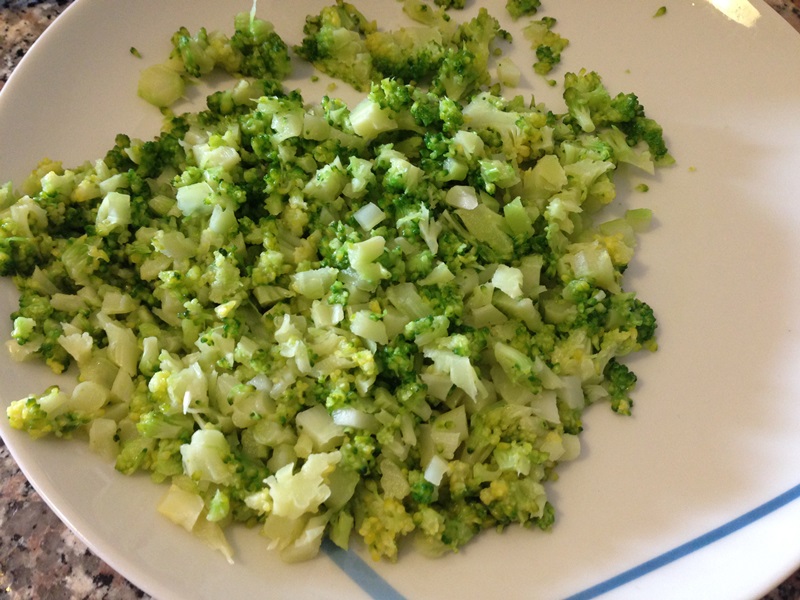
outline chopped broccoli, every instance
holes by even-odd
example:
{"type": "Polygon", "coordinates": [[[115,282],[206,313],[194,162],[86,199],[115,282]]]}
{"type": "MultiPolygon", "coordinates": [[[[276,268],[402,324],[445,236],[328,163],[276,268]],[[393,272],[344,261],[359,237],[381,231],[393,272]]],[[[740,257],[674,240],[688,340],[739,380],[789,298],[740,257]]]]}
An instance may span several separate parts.
{"type": "MultiPolygon", "coordinates": [[[[202,111],[167,117],[158,136],[142,141],[120,133],[102,157],[71,169],[43,160],[18,193],[10,184],[0,187],[0,273],[11,276],[21,294],[11,322],[9,353],[16,360],[39,359],[59,373],[72,364],[79,382],[70,394],[55,387],[10,403],[9,424],[36,437],[87,434],[92,448],[112,459],[120,473],[142,472],[171,485],[158,510],[231,556],[221,528],[233,521],[258,526],[284,560],[305,560],[318,552],[323,536],[346,548],[352,535],[360,536],[375,559],[395,560],[406,536],[432,555],[457,551],[483,530],[515,524],[546,529],[555,521],[546,486],[560,462],[576,458],[585,407],[603,400],[621,415],[630,413],[636,376],[619,361],[632,352],[657,349],[653,308],[623,287],[623,275],[651,215],[645,208],[605,222],[601,212],[616,196],[614,176],[623,162],[650,171],[670,161],[660,125],[649,119],[635,94],[610,95],[596,73],[574,72],[565,77],[566,114],[557,114],[530,100],[501,97],[488,76],[495,47],[511,38],[485,9],[459,24],[442,7],[406,0],[404,10],[419,26],[381,31],[353,6],[341,0],[306,19],[299,56],[364,92],[352,106],[330,95],[311,102],[281,86],[289,68],[287,49],[270,24],[246,13],[236,16],[234,35],[179,29],[173,37],[173,56],[158,68],[168,87],[149,89],[160,102],[218,66],[248,78],[209,96],[202,111]]],[[[545,18],[530,25],[539,61],[553,67],[566,42],[551,31],[555,20],[545,18]]],[[[539,3],[509,1],[511,16],[534,13],[539,3]]]]}
{"type": "Polygon", "coordinates": [[[343,0],[337,0],[336,5],[324,7],[318,15],[308,15],[304,26],[302,43],[294,48],[297,55],[310,62],[319,70],[333,77],[341,79],[361,91],[368,89],[371,80],[372,60],[364,38],[377,29],[375,23],[370,21],[353,5],[343,0]]]}
{"type": "Polygon", "coordinates": [[[506,5],[506,9],[513,19],[516,20],[524,16],[536,14],[541,5],[540,0],[507,0],[506,5]]]}
{"type": "Polygon", "coordinates": [[[434,0],[434,3],[438,6],[444,8],[445,10],[452,9],[463,9],[465,6],[465,0],[434,0]]]}
{"type": "Polygon", "coordinates": [[[564,85],[564,97],[569,113],[569,121],[585,132],[593,132],[602,128],[616,127],[625,134],[629,145],[633,146],[640,142],[644,142],[652,154],[654,162],[661,167],[674,162],[669,153],[663,137],[663,130],[657,122],[646,117],[643,108],[635,94],[627,94],[621,93],[612,98],[597,73],[582,70],[577,73],[566,73],[564,85]]]}
{"type": "MultiPolygon", "coordinates": [[[[271,79],[282,80],[290,74],[291,68],[288,47],[269,22],[256,18],[251,14],[241,13],[235,17],[235,31],[230,40],[230,46],[233,52],[241,57],[233,71],[248,77],[259,79],[271,79]]],[[[230,71],[230,66],[223,64],[230,71]]]]}
{"type": "Polygon", "coordinates": [[[230,38],[217,31],[209,32],[203,27],[193,36],[186,27],[182,27],[172,35],[171,41],[173,48],[168,61],[148,67],[142,73],[139,83],[139,96],[158,107],[168,107],[184,95],[185,79],[199,78],[209,73],[218,66],[231,74],[259,79],[269,79],[282,80],[291,73],[291,65],[288,47],[269,22],[259,19],[252,12],[236,14],[234,21],[234,34],[230,38]]]}
{"type": "Polygon", "coordinates": [[[368,34],[364,43],[371,57],[374,78],[394,77],[406,81],[424,81],[437,71],[444,57],[445,42],[440,31],[434,28],[419,27],[385,32],[378,31],[368,34]]]}
{"type": "Polygon", "coordinates": [[[560,63],[561,54],[569,43],[567,39],[554,32],[553,28],[557,22],[555,18],[548,17],[531,21],[524,29],[524,36],[531,44],[537,59],[533,66],[536,73],[543,76],[549,74],[556,65],[560,63]]]}
{"type": "Polygon", "coordinates": [[[491,45],[495,40],[500,39],[506,34],[495,17],[491,16],[485,8],[481,8],[477,16],[471,20],[460,25],[456,31],[452,42],[449,46],[439,69],[434,77],[433,88],[439,93],[455,100],[471,96],[489,82],[488,66],[491,55],[491,45]]]}
{"type": "MultiPolygon", "coordinates": [[[[369,90],[370,83],[389,78],[397,79],[404,83],[430,83],[440,92],[445,89],[449,97],[456,100],[471,94],[490,81],[488,68],[493,42],[498,39],[507,39],[510,35],[500,28],[498,21],[482,8],[473,20],[456,25],[449,20],[442,10],[435,11],[423,3],[406,2],[403,9],[423,25],[381,32],[353,6],[341,0],[337,0],[336,5],[323,8],[319,14],[307,17],[302,44],[295,48],[297,54],[328,75],[341,79],[360,91],[369,90]]],[[[464,2],[446,2],[447,8],[455,8],[464,2]]]]}
{"type": "Polygon", "coordinates": [[[614,411],[619,413],[628,415],[631,413],[632,403],[630,395],[637,381],[637,377],[627,366],[612,359],[607,366],[604,374],[607,380],[607,387],[609,395],[611,399],[611,406],[614,411]]]}

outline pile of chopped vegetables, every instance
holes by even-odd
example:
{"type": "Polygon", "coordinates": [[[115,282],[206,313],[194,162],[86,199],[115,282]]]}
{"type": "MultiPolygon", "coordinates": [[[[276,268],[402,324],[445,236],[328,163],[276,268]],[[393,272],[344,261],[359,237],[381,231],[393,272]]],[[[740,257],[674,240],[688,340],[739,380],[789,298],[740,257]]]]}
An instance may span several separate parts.
{"type": "MultiPolygon", "coordinates": [[[[76,364],[79,382],[14,401],[7,410],[11,425],[36,437],[83,435],[125,475],[143,471],[169,488],[158,510],[231,557],[223,528],[233,521],[257,526],[287,562],[313,557],[325,537],[345,549],[357,533],[375,558],[396,559],[401,541],[412,533],[425,553],[455,551],[484,529],[515,524],[548,529],[555,517],[545,489],[558,463],[578,457],[582,413],[594,402],[628,415],[636,377],[619,359],[642,349],[655,350],[656,321],[651,307],[623,287],[623,274],[651,214],[646,208],[605,219],[602,211],[615,197],[614,175],[622,162],[648,172],[671,161],[658,124],[647,117],[635,94],[610,95],[595,72],[566,73],[564,115],[519,98],[504,99],[485,73],[493,42],[508,38],[488,12],[459,25],[442,10],[409,2],[409,12],[430,26],[381,34],[352,6],[341,1],[308,19],[300,56],[365,90],[363,100],[351,107],[331,96],[309,102],[277,81],[289,72],[289,50],[270,24],[245,13],[235,18],[235,36],[179,30],[170,61],[146,71],[139,93],[164,107],[181,95],[184,83],[219,66],[243,76],[233,88],[211,94],[203,111],[167,116],[161,135],[146,142],[120,134],[106,156],[73,168],[44,160],[18,191],[9,183],[0,189],[0,274],[13,277],[21,294],[9,348],[14,359],[40,358],[58,373],[76,364]],[[367,57],[358,69],[352,58],[367,57]]],[[[531,18],[539,2],[511,2],[518,18],[531,18]]],[[[550,33],[554,19],[537,26],[550,33]]]]}

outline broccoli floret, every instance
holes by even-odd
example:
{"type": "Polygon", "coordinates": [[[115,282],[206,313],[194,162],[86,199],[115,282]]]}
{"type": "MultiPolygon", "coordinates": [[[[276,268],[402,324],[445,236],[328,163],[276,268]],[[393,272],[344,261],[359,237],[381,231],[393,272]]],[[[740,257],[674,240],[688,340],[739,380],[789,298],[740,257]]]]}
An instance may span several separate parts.
{"type": "Polygon", "coordinates": [[[381,369],[383,377],[388,379],[390,376],[402,382],[412,381],[416,379],[416,346],[402,336],[397,336],[386,345],[381,347],[376,355],[376,359],[381,369]]]}
{"type": "Polygon", "coordinates": [[[630,415],[633,402],[630,397],[630,394],[634,388],[637,381],[637,377],[627,366],[612,359],[608,364],[604,372],[606,380],[604,384],[608,391],[610,398],[612,410],[618,413],[626,415],[630,415]]]}
{"type": "Polygon", "coordinates": [[[17,236],[10,237],[0,237],[0,276],[20,275],[25,276],[29,276],[33,271],[37,265],[41,264],[42,258],[37,244],[35,240],[30,238],[17,236]]]}
{"type": "Polygon", "coordinates": [[[306,19],[303,31],[304,36],[301,44],[294,48],[298,56],[310,62],[319,70],[333,77],[341,79],[360,91],[366,91],[369,87],[372,75],[372,60],[366,45],[365,37],[376,30],[375,22],[370,22],[353,4],[338,0],[335,5],[326,7],[317,15],[309,15],[306,19]]]}
{"type": "Polygon", "coordinates": [[[125,150],[130,147],[131,143],[129,136],[122,134],[115,135],[115,145],[105,154],[104,162],[110,169],[114,169],[120,172],[126,171],[136,166],[131,159],[125,150]]]}
{"type": "Polygon", "coordinates": [[[434,502],[438,499],[438,492],[436,487],[430,482],[424,479],[424,474],[419,471],[410,471],[408,476],[411,492],[411,497],[416,504],[424,505],[428,505],[434,502]]]}
{"type": "Polygon", "coordinates": [[[484,505],[479,503],[473,503],[459,502],[446,514],[444,530],[441,535],[441,542],[446,546],[455,550],[465,544],[484,528],[494,527],[496,524],[484,505]]]}
{"type": "Polygon", "coordinates": [[[537,12],[541,4],[540,0],[507,0],[506,5],[506,9],[513,19],[516,20],[523,16],[533,15],[537,12]]]}
{"type": "Polygon", "coordinates": [[[346,133],[352,133],[352,127],[349,120],[350,110],[348,106],[340,99],[330,97],[326,95],[321,99],[321,105],[326,122],[330,125],[346,133]]]}
{"type": "Polygon", "coordinates": [[[372,84],[369,91],[368,98],[376,103],[382,109],[386,109],[392,112],[395,116],[402,111],[409,111],[412,105],[415,88],[396,79],[383,79],[372,84]]]}
{"type": "Polygon", "coordinates": [[[367,435],[355,435],[350,439],[345,441],[340,448],[342,464],[351,470],[366,476],[373,469],[375,462],[376,443],[374,437],[367,435]]]}
{"type": "Polygon", "coordinates": [[[147,438],[170,439],[181,439],[185,442],[188,442],[194,427],[194,422],[189,415],[166,415],[159,411],[150,411],[141,416],[137,425],[137,429],[142,436],[147,438]]]}
{"type": "Polygon", "coordinates": [[[185,131],[177,122],[175,131],[164,132],[152,141],[131,144],[126,150],[137,164],[130,171],[140,178],[154,178],[161,174],[167,167],[177,167],[185,161],[185,152],[181,144],[182,138],[185,131]]]}
{"type": "Polygon", "coordinates": [[[230,41],[231,48],[242,57],[235,71],[247,77],[281,80],[287,77],[291,72],[291,64],[287,45],[275,31],[272,24],[247,13],[241,13],[235,17],[235,32],[230,41]]]}
{"type": "Polygon", "coordinates": [[[257,18],[248,13],[240,13],[234,18],[235,31],[233,36],[229,39],[222,34],[215,32],[210,35],[204,27],[194,36],[183,26],[171,37],[174,49],[172,56],[180,60],[183,70],[187,75],[197,78],[210,72],[218,65],[230,73],[236,73],[249,77],[283,79],[291,72],[291,66],[287,46],[275,31],[271,23],[257,18]]]}
{"type": "Polygon", "coordinates": [[[631,98],[623,95],[617,97],[616,102],[612,99],[597,73],[583,70],[577,73],[569,73],[565,75],[563,96],[569,111],[569,116],[583,131],[591,132],[598,128],[611,123],[617,124],[634,119],[637,115],[637,110],[631,98]]]}
{"type": "Polygon", "coordinates": [[[626,133],[629,145],[634,145],[641,141],[645,142],[651,151],[655,164],[659,166],[667,166],[674,163],[674,158],[670,155],[663,136],[663,128],[654,120],[646,117],[642,114],[634,119],[632,123],[621,124],[620,128],[626,133]]]}
{"type": "Polygon", "coordinates": [[[582,417],[582,409],[578,408],[573,408],[563,402],[558,401],[557,406],[560,421],[561,421],[564,432],[573,435],[578,435],[583,430],[582,417]]]}
{"type": "Polygon", "coordinates": [[[444,134],[453,135],[463,126],[464,120],[462,106],[452,98],[445,97],[440,99],[439,104],[439,117],[442,122],[442,130],[444,134]]]}
{"type": "Polygon", "coordinates": [[[453,9],[457,9],[459,10],[465,8],[465,0],[434,0],[434,3],[438,6],[443,8],[446,10],[453,9]]]}
{"type": "Polygon", "coordinates": [[[445,95],[453,100],[471,97],[482,86],[489,83],[488,65],[491,54],[491,45],[497,39],[505,35],[498,22],[485,8],[481,8],[478,16],[458,27],[451,44],[447,48],[441,64],[432,84],[432,90],[441,95],[445,95]]]}
{"type": "Polygon", "coordinates": [[[184,70],[190,77],[199,77],[211,71],[215,65],[215,58],[208,53],[209,46],[208,35],[206,28],[201,28],[194,37],[186,27],[181,27],[171,38],[173,49],[172,55],[180,60],[184,70]]]}
{"type": "Polygon", "coordinates": [[[468,96],[483,84],[488,82],[488,73],[480,67],[479,60],[472,52],[467,49],[448,48],[434,81],[433,88],[436,92],[457,100],[468,96]]]}
{"type": "Polygon", "coordinates": [[[657,328],[657,321],[652,308],[646,303],[640,300],[632,293],[613,295],[610,299],[605,327],[609,329],[635,329],[638,343],[646,347],[654,347],[655,341],[655,332],[657,328]]]}
{"type": "Polygon", "coordinates": [[[515,522],[525,525],[531,522],[536,522],[544,513],[546,500],[543,488],[541,484],[529,478],[516,479],[511,476],[507,476],[491,482],[481,493],[481,501],[486,504],[490,514],[500,523],[505,524],[515,522]]]}
{"type": "Polygon", "coordinates": [[[357,531],[363,538],[368,547],[373,558],[377,560],[383,557],[393,561],[397,559],[398,544],[404,535],[414,530],[414,523],[412,517],[406,510],[402,502],[394,498],[381,496],[378,492],[375,483],[368,481],[364,486],[360,486],[355,499],[355,518],[357,531]]]}
{"type": "Polygon", "coordinates": [[[126,441],[122,445],[119,453],[116,458],[115,465],[115,469],[126,475],[130,475],[141,469],[149,469],[152,464],[152,454],[157,445],[157,440],[153,438],[147,438],[137,437],[126,441]]]}
{"type": "Polygon", "coordinates": [[[663,136],[663,130],[657,122],[646,117],[644,108],[634,93],[627,94],[621,93],[612,98],[597,73],[583,70],[577,73],[566,73],[563,94],[569,113],[564,122],[573,123],[583,131],[590,132],[603,128],[615,126],[625,133],[628,145],[633,146],[643,141],[649,148],[655,163],[662,167],[675,161],[669,154],[663,136]]]}
{"type": "Polygon", "coordinates": [[[568,46],[569,41],[552,30],[557,22],[555,18],[545,17],[539,20],[532,21],[523,29],[525,37],[531,44],[537,59],[534,65],[534,71],[540,75],[548,75],[556,65],[560,63],[562,51],[568,46]]]}
{"type": "Polygon", "coordinates": [[[239,13],[234,20],[235,33],[231,38],[217,31],[210,33],[203,27],[194,35],[185,27],[181,27],[171,38],[173,49],[167,62],[150,66],[141,73],[138,92],[141,97],[158,107],[168,107],[183,96],[186,79],[203,77],[219,66],[231,74],[263,79],[283,79],[291,73],[291,65],[288,48],[269,22],[256,18],[253,13],[239,13]]]}
{"type": "Polygon", "coordinates": [[[33,395],[12,402],[6,411],[11,427],[25,431],[33,438],[38,438],[51,434],[60,437],[70,437],[77,430],[85,426],[100,414],[95,411],[74,410],[70,406],[70,396],[60,390],[57,386],[53,386],[40,396],[33,395]]]}
{"type": "Polygon", "coordinates": [[[401,29],[394,31],[372,33],[366,37],[366,47],[372,57],[373,79],[386,78],[396,78],[408,82],[420,82],[427,79],[438,70],[443,58],[445,43],[440,32],[436,28],[427,28],[401,29]]]}

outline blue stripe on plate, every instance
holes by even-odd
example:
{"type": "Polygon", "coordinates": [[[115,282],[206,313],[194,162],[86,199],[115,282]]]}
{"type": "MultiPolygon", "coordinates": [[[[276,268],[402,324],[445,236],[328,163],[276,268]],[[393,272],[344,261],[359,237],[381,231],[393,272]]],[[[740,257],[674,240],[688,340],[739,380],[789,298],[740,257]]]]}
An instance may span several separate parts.
{"type": "Polygon", "coordinates": [[[639,565],[569,597],[565,600],[589,600],[600,596],[696,551],[721,539],[757,521],[800,497],[800,484],[725,524],[639,565]]]}
{"type": "Polygon", "coordinates": [[[333,543],[329,540],[325,539],[322,544],[322,549],[329,558],[364,591],[374,599],[387,600],[404,600],[403,596],[390,585],[374,570],[352,550],[344,550],[333,543]]]}

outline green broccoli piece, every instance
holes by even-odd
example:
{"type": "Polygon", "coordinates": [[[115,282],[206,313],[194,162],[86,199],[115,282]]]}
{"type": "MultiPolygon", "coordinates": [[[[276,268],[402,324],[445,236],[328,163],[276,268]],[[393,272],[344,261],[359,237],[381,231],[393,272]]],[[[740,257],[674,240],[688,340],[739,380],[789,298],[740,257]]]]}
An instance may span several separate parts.
{"type": "Polygon", "coordinates": [[[492,50],[491,45],[495,40],[505,38],[508,34],[501,28],[497,19],[490,15],[485,8],[481,8],[477,16],[469,21],[460,25],[454,35],[451,43],[447,48],[439,69],[432,83],[432,90],[440,95],[445,95],[453,100],[471,97],[482,86],[489,83],[488,65],[492,50]]]}
{"type": "Polygon", "coordinates": [[[149,469],[152,464],[152,454],[157,445],[157,440],[153,438],[136,437],[126,441],[122,445],[120,451],[115,460],[115,469],[124,474],[128,475],[132,474],[141,469],[149,469]]]}
{"type": "Polygon", "coordinates": [[[71,410],[69,406],[69,395],[61,391],[57,386],[53,386],[39,396],[33,395],[12,402],[6,411],[11,427],[27,432],[34,439],[52,434],[58,437],[69,438],[77,430],[83,427],[100,415],[96,412],[88,412],[77,410],[71,410]]]}
{"type": "Polygon", "coordinates": [[[581,70],[577,73],[569,73],[565,74],[563,96],[569,112],[569,122],[573,122],[585,132],[591,132],[600,127],[611,124],[617,124],[635,119],[641,108],[638,104],[638,100],[621,94],[613,100],[597,72],[581,70]]]}
{"type": "Polygon", "coordinates": [[[446,10],[453,9],[464,9],[465,5],[465,0],[434,0],[434,4],[446,10]]]}
{"type": "Polygon", "coordinates": [[[206,28],[201,28],[194,37],[186,27],[182,27],[173,34],[171,40],[173,47],[172,56],[179,59],[182,64],[184,72],[190,76],[196,78],[208,73],[214,68],[216,60],[209,52],[209,45],[208,34],[206,28]]]}
{"type": "Polygon", "coordinates": [[[210,34],[203,27],[193,37],[186,27],[181,27],[172,37],[173,50],[172,57],[179,60],[184,71],[188,76],[198,78],[212,71],[216,66],[220,66],[230,73],[240,74],[248,77],[282,79],[290,73],[291,69],[288,47],[274,30],[273,24],[257,18],[249,13],[240,13],[235,16],[234,23],[235,33],[230,39],[217,32],[210,34]]]}
{"type": "Polygon", "coordinates": [[[632,293],[614,294],[609,300],[606,321],[606,329],[635,329],[637,333],[637,342],[646,347],[655,345],[655,332],[657,328],[657,321],[652,308],[646,303],[640,300],[632,293]]]}
{"type": "Polygon", "coordinates": [[[287,77],[291,72],[291,64],[287,45],[275,31],[273,26],[270,22],[257,18],[247,13],[239,13],[235,19],[235,32],[230,41],[230,46],[235,53],[241,56],[235,71],[245,76],[260,79],[268,79],[281,80],[287,77]]]}
{"type": "Polygon", "coordinates": [[[354,511],[356,529],[363,538],[368,547],[372,558],[378,560],[383,557],[393,561],[397,559],[398,543],[403,536],[414,530],[414,523],[412,517],[406,510],[402,502],[394,498],[385,497],[378,493],[375,483],[368,480],[365,485],[359,487],[356,493],[354,511]]]}
{"type": "Polygon", "coordinates": [[[534,65],[534,71],[538,74],[543,76],[549,74],[556,65],[560,63],[562,51],[569,45],[569,40],[552,31],[557,22],[555,18],[545,17],[539,20],[531,21],[523,30],[525,38],[531,43],[531,47],[534,51],[537,59],[534,65]]]}
{"type": "Polygon", "coordinates": [[[626,415],[630,415],[633,402],[630,397],[630,394],[633,390],[637,381],[637,377],[627,366],[613,359],[606,366],[604,373],[606,380],[603,385],[608,391],[610,398],[612,410],[620,414],[626,415]]]}
{"type": "Polygon", "coordinates": [[[632,123],[621,124],[620,129],[626,133],[629,145],[634,145],[641,141],[647,144],[653,156],[654,163],[658,166],[667,166],[674,163],[674,159],[670,154],[663,136],[663,129],[655,120],[645,117],[643,114],[635,119],[632,123]]]}
{"type": "Polygon", "coordinates": [[[220,67],[230,74],[256,78],[282,80],[291,73],[291,64],[287,45],[274,30],[272,23],[257,18],[251,13],[239,13],[234,18],[234,35],[230,38],[217,31],[209,32],[203,27],[194,36],[186,27],[182,27],[171,36],[172,48],[168,62],[151,66],[144,70],[140,78],[138,92],[141,97],[152,104],[162,108],[170,106],[183,96],[186,80],[199,78],[220,67]]]}
{"type": "Polygon", "coordinates": [[[600,129],[615,126],[625,134],[629,146],[633,146],[643,141],[651,151],[655,165],[665,166],[674,162],[668,151],[663,135],[663,128],[655,121],[646,117],[644,109],[635,94],[620,93],[614,97],[610,95],[597,73],[582,70],[577,73],[569,73],[565,75],[563,95],[568,111],[567,123],[574,124],[584,132],[592,132],[600,129]]]}
{"type": "MultiPolygon", "coordinates": [[[[541,484],[529,478],[519,478],[509,475],[493,481],[481,492],[481,500],[486,504],[490,514],[501,524],[518,523],[524,525],[531,523],[537,523],[539,517],[544,515],[546,502],[544,492],[541,484]]],[[[546,521],[552,522],[551,515],[546,521]]]]}
{"type": "Polygon", "coordinates": [[[41,264],[42,258],[39,251],[39,247],[34,239],[25,237],[15,236],[10,237],[0,237],[0,276],[7,276],[14,275],[29,276],[33,271],[37,265],[41,264]]]}
{"type": "Polygon", "coordinates": [[[536,14],[541,4],[540,0],[507,0],[506,5],[506,10],[511,15],[512,19],[517,20],[521,17],[536,14]]]}
{"type": "Polygon", "coordinates": [[[365,42],[372,59],[373,79],[392,77],[408,82],[413,81],[420,82],[429,78],[437,71],[443,59],[445,41],[438,29],[421,27],[412,29],[402,28],[396,31],[374,32],[367,36],[365,42]]]}
{"type": "Polygon", "coordinates": [[[448,48],[433,83],[433,88],[436,92],[456,100],[467,97],[483,84],[488,82],[488,76],[486,71],[481,69],[479,60],[472,52],[467,49],[448,48]]]}
{"type": "Polygon", "coordinates": [[[342,457],[342,464],[351,470],[365,476],[373,470],[375,462],[376,445],[374,437],[367,435],[356,435],[342,443],[340,450],[342,457]]]}
{"type": "Polygon", "coordinates": [[[411,497],[416,504],[425,505],[433,504],[438,498],[438,492],[436,486],[424,479],[423,473],[419,471],[410,471],[408,475],[411,491],[411,497]]]}
{"type": "Polygon", "coordinates": [[[181,439],[185,442],[188,442],[194,427],[194,420],[188,415],[167,415],[159,411],[151,411],[141,415],[136,426],[141,436],[146,438],[169,439],[181,439]]]}
{"type": "Polygon", "coordinates": [[[326,122],[330,125],[346,133],[352,133],[352,127],[349,120],[350,114],[350,108],[340,99],[330,97],[326,95],[321,99],[321,106],[326,122]]]}
{"type": "Polygon", "coordinates": [[[167,167],[178,167],[185,159],[185,152],[181,144],[182,136],[186,131],[179,127],[174,131],[165,131],[153,140],[130,145],[127,150],[137,163],[133,170],[138,177],[145,178],[154,178],[161,174],[167,167]]]}
{"type": "Polygon", "coordinates": [[[381,347],[376,355],[376,359],[380,365],[382,377],[388,379],[392,377],[401,382],[415,381],[416,377],[416,346],[402,336],[397,336],[386,345],[381,347]]]}
{"type": "Polygon", "coordinates": [[[307,15],[303,31],[302,43],[294,48],[298,56],[310,62],[322,72],[351,84],[356,90],[365,91],[369,88],[372,76],[372,60],[365,40],[366,36],[376,31],[376,24],[370,21],[353,5],[343,0],[337,0],[335,5],[326,7],[317,15],[307,15]]]}
{"type": "Polygon", "coordinates": [[[126,151],[131,145],[131,139],[126,134],[117,134],[115,137],[115,143],[112,148],[108,150],[104,158],[104,162],[109,168],[119,172],[123,172],[136,167],[136,166],[126,151]]]}

